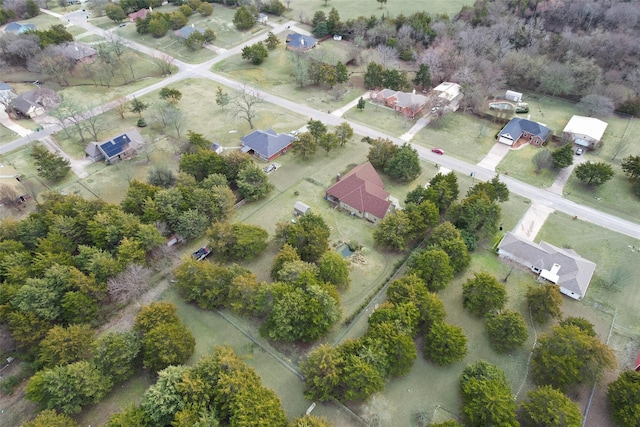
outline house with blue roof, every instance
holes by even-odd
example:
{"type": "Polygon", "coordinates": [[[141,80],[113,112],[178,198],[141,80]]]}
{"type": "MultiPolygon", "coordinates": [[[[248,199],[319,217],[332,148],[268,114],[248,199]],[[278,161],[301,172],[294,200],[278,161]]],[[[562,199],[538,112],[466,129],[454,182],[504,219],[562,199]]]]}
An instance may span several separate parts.
{"type": "Polygon", "coordinates": [[[201,28],[196,27],[192,24],[191,26],[185,26],[175,31],[174,32],[175,35],[181,38],[186,39],[193,33],[197,31],[202,34],[205,34],[205,30],[201,28]]]}
{"type": "Polygon", "coordinates": [[[287,35],[286,40],[286,50],[298,51],[302,52],[307,51],[316,46],[318,43],[317,39],[312,37],[297,33],[292,33],[287,35]]]}
{"type": "Polygon", "coordinates": [[[498,142],[514,147],[527,143],[540,146],[545,144],[551,135],[552,133],[551,129],[540,123],[516,117],[510,120],[498,134],[498,142]]]}
{"type": "Polygon", "coordinates": [[[85,150],[86,155],[95,160],[103,160],[112,163],[128,158],[135,155],[137,149],[144,145],[144,140],[140,133],[134,127],[125,133],[121,134],[103,142],[95,142],[89,143],[85,150]]]}
{"type": "Polygon", "coordinates": [[[272,128],[265,131],[261,130],[257,130],[245,136],[241,137],[241,151],[256,156],[265,161],[269,162],[281,155],[285,154],[290,148],[296,136],[282,133],[276,133],[272,128]]]}
{"type": "Polygon", "coordinates": [[[12,22],[6,25],[4,32],[7,33],[22,34],[27,32],[36,30],[36,26],[33,24],[21,24],[17,22],[12,22]]]}

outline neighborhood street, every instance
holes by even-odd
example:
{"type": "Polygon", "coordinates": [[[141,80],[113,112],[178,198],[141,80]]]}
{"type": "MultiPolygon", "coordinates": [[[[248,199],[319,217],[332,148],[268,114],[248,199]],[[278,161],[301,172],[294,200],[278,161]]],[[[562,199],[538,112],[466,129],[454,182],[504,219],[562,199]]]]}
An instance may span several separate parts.
{"type": "MultiPolygon", "coordinates": [[[[320,111],[306,105],[297,103],[263,91],[256,87],[249,87],[245,84],[211,72],[212,65],[240,52],[244,46],[255,43],[266,38],[266,33],[258,36],[224,52],[214,58],[199,64],[188,64],[176,59],[171,63],[178,68],[177,72],[159,82],[128,95],[127,99],[144,95],[183,79],[192,78],[203,78],[212,80],[235,89],[248,89],[266,102],[274,104],[300,115],[318,120],[335,127],[346,120],[336,115],[320,111]]],[[[623,234],[640,240],[640,225],[571,201],[552,191],[535,187],[502,174],[501,179],[508,187],[511,192],[531,200],[536,203],[623,234]]],[[[483,163],[475,165],[444,155],[434,154],[427,148],[412,144],[422,159],[455,171],[468,175],[472,173],[477,180],[487,181],[495,176],[495,171],[485,168],[483,163]]],[[[12,151],[32,142],[48,136],[60,130],[61,126],[57,124],[48,126],[38,132],[15,140],[0,146],[0,155],[12,151]]],[[[56,14],[46,10],[42,11],[79,26],[94,34],[110,39],[116,36],[109,30],[103,30],[92,25],[86,21],[84,12],[75,12],[65,15],[56,14]]],[[[402,137],[394,137],[359,124],[347,121],[352,127],[356,134],[373,138],[387,138],[398,144],[405,143],[416,132],[410,132],[402,137]]],[[[151,56],[158,57],[167,55],[156,50],[137,43],[121,39],[128,47],[151,56]]],[[[295,25],[296,21],[291,21],[272,27],[271,31],[277,34],[295,25]]],[[[87,114],[99,114],[115,107],[115,101],[95,109],[87,114]]]]}

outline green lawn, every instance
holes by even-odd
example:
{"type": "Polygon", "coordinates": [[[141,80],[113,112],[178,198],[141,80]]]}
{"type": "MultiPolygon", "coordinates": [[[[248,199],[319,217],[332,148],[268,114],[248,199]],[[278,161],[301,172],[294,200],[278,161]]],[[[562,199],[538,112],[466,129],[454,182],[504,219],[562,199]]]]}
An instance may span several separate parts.
{"type": "MultiPolygon", "coordinates": [[[[510,150],[504,158],[498,165],[496,170],[520,180],[541,188],[547,188],[551,186],[556,178],[558,170],[554,168],[548,169],[543,169],[536,174],[534,165],[532,161],[533,156],[542,148],[530,145],[526,145],[514,150],[510,150]]],[[[547,148],[553,151],[553,148],[550,144],[547,148]]]]}
{"type": "Polygon", "coordinates": [[[353,108],[346,112],[343,117],[354,122],[359,123],[392,136],[398,137],[410,130],[416,121],[408,119],[404,115],[394,111],[389,108],[374,102],[368,101],[363,111],[353,108]]]}
{"type": "MultiPolygon", "coordinates": [[[[359,16],[379,16],[383,14],[392,17],[402,13],[406,15],[425,10],[432,15],[439,14],[447,14],[451,17],[458,13],[463,5],[472,5],[474,1],[466,0],[425,0],[421,1],[415,0],[391,1],[387,2],[381,10],[380,3],[373,0],[366,0],[363,2],[359,2],[347,0],[330,0],[325,8],[325,0],[291,0],[289,6],[291,10],[287,12],[287,16],[299,21],[311,20],[315,11],[321,10],[328,14],[331,8],[335,7],[338,11],[342,20],[353,19],[359,16]]],[[[282,2],[286,5],[289,2],[282,2]]]]}
{"type": "MultiPolygon", "coordinates": [[[[343,106],[353,100],[363,95],[364,91],[361,87],[353,84],[348,84],[336,99],[332,90],[327,87],[307,86],[301,89],[292,76],[293,72],[293,61],[295,53],[286,50],[284,46],[286,32],[277,35],[282,43],[274,50],[269,52],[269,56],[262,65],[256,66],[243,59],[238,54],[213,65],[213,71],[252,85],[257,85],[262,89],[282,97],[317,109],[321,111],[330,111],[343,106]]],[[[334,41],[323,42],[311,52],[315,57],[327,57],[328,60],[333,61],[335,48],[334,41]]],[[[357,71],[356,67],[348,67],[350,72],[357,71]]]]}
{"type": "Polygon", "coordinates": [[[500,130],[500,126],[467,114],[456,112],[444,116],[439,123],[429,125],[416,134],[411,142],[428,148],[435,147],[441,148],[449,155],[473,163],[480,162],[495,144],[495,134],[500,130]]]}

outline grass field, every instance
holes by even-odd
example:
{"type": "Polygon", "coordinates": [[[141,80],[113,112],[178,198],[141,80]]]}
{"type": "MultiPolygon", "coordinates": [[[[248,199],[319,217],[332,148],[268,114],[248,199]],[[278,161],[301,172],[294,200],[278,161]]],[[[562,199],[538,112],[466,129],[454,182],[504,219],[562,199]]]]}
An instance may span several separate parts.
{"type": "Polygon", "coordinates": [[[449,155],[473,163],[477,163],[488,153],[495,143],[495,134],[500,130],[499,126],[488,121],[479,119],[473,116],[457,112],[445,115],[438,124],[429,125],[416,134],[411,142],[428,148],[435,147],[441,148],[449,155]]]}
{"type": "Polygon", "coordinates": [[[380,9],[380,3],[373,0],[368,0],[360,2],[345,0],[331,0],[325,8],[325,0],[291,0],[290,2],[284,2],[285,6],[288,3],[291,10],[287,12],[287,16],[289,16],[293,19],[302,21],[311,20],[316,10],[323,10],[327,15],[331,8],[335,7],[338,11],[342,20],[354,19],[360,16],[380,16],[384,13],[385,16],[395,16],[401,13],[408,15],[420,11],[426,11],[432,15],[439,14],[447,14],[452,17],[459,12],[462,6],[467,5],[472,5],[474,1],[466,0],[427,0],[423,1],[415,0],[389,1],[380,9]]]}
{"type": "MultiPolygon", "coordinates": [[[[497,167],[496,170],[502,173],[508,173],[510,176],[541,188],[547,188],[551,186],[556,178],[558,170],[554,168],[550,169],[543,169],[536,174],[534,165],[532,162],[533,157],[541,148],[530,145],[526,145],[514,150],[510,150],[497,167]]],[[[548,147],[551,151],[554,147],[548,147]]]]}
{"type": "MultiPolygon", "coordinates": [[[[363,95],[365,91],[360,86],[348,85],[337,99],[327,87],[306,86],[301,89],[293,77],[293,62],[295,53],[286,50],[284,44],[287,32],[278,34],[281,44],[274,50],[269,52],[269,56],[260,66],[254,66],[239,55],[235,55],[213,65],[213,71],[227,76],[236,80],[257,86],[264,90],[294,101],[304,105],[308,105],[321,111],[332,111],[363,95]]],[[[329,61],[333,61],[328,57],[334,57],[335,43],[348,43],[329,40],[324,42],[313,50],[314,57],[321,56],[329,61]]],[[[359,71],[358,67],[348,67],[350,72],[359,71]]]]}
{"type": "Polygon", "coordinates": [[[415,120],[411,120],[402,114],[396,112],[389,108],[374,102],[368,101],[363,111],[353,108],[346,112],[343,117],[348,120],[361,124],[385,133],[392,136],[398,137],[407,132],[415,124],[415,120]]]}

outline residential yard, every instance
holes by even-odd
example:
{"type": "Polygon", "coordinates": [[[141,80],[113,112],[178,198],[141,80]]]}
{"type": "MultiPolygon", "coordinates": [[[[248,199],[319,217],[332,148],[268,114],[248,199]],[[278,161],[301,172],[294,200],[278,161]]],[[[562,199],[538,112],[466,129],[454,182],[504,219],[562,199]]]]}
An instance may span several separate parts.
{"type": "Polygon", "coordinates": [[[439,14],[447,14],[451,17],[455,16],[464,5],[472,5],[474,1],[468,0],[436,0],[414,1],[390,1],[380,8],[380,4],[369,1],[364,6],[361,2],[357,2],[346,0],[333,0],[325,7],[325,0],[291,0],[289,6],[291,10],[287,12],[287,15],[296,20],[303,21],[311,20],[315,11],[321,10],[328,14],[332,7],[336,8],[340,14],[341,20],[354,19],[360,16],[376,16],[383,15],[393,17],[401,13],[405,15],[409,15],[413,13],[426,10],[432,15],[439,14]]]}
{"type": "MultiPolygon", "coordinates": [[[[296,53],[288,51],[284,48],[287,32],[276,34],[282,43],[275,49],[269,52],[269,57],[259,66],[252,65],[249,61],[242,59],[240,55],[235,55],[214,65],[212,71],[245,83],[258,86],[263,90],[276,94],[281,97],[315,108],[321,111],[332,111],[363,95],[365,91],[360,87],[354,86],[353,82],[345,88],[340,96],[335,96],[328,87],[307,86],[300,88],[293,76],[293,63],[296,53]]],[[[335,43],[341,43],[346,46],[347,41],[337,42],[327,40],[306,54],[312,54],[314,58],[320,57],[329,62],[333,62],[337,56],[335,43]]],[[[348,67],[350,72],[359,71],[358,67],[348,67]]]]}
{"type": "MultiPolygon", "coordinates": [[[[555,168],[548,169],[546,168],[537,173],[532,160],[536,153],[543,148],[530,145],[525,145],[515,150],[511,149],[495,169],[501,173],[505,173],[514,178],[541,188],[547,188],[551,186],[555,180],[559,171],[555,168]]],[[[554,149],[551,143],[546,148],[550,150],[554,149]]]]}
{"type": "Polygon", "coordinates": [[[391,136],[398,137],[410,130],[417,120],[412,120],[400,113],[396,112],[390,108],[378,103],[371,101],[367,101],[365,109],[361,111],[356,108],[353,108],[346,112],[343,117],[348,120],[361,124],[385,133],[391,136]]]}
{"type": "Polygon", "coordinates": [[[456,112],[444,116],[438,123],[430,124],[415,135],[411,142],[429,148],[437,147],[443,149],[446,154],[472,163],[477,163],[488,153],[495,143],[495,135],[500,129],[499,125],[478,118],[464,113],[456,112]]]}

